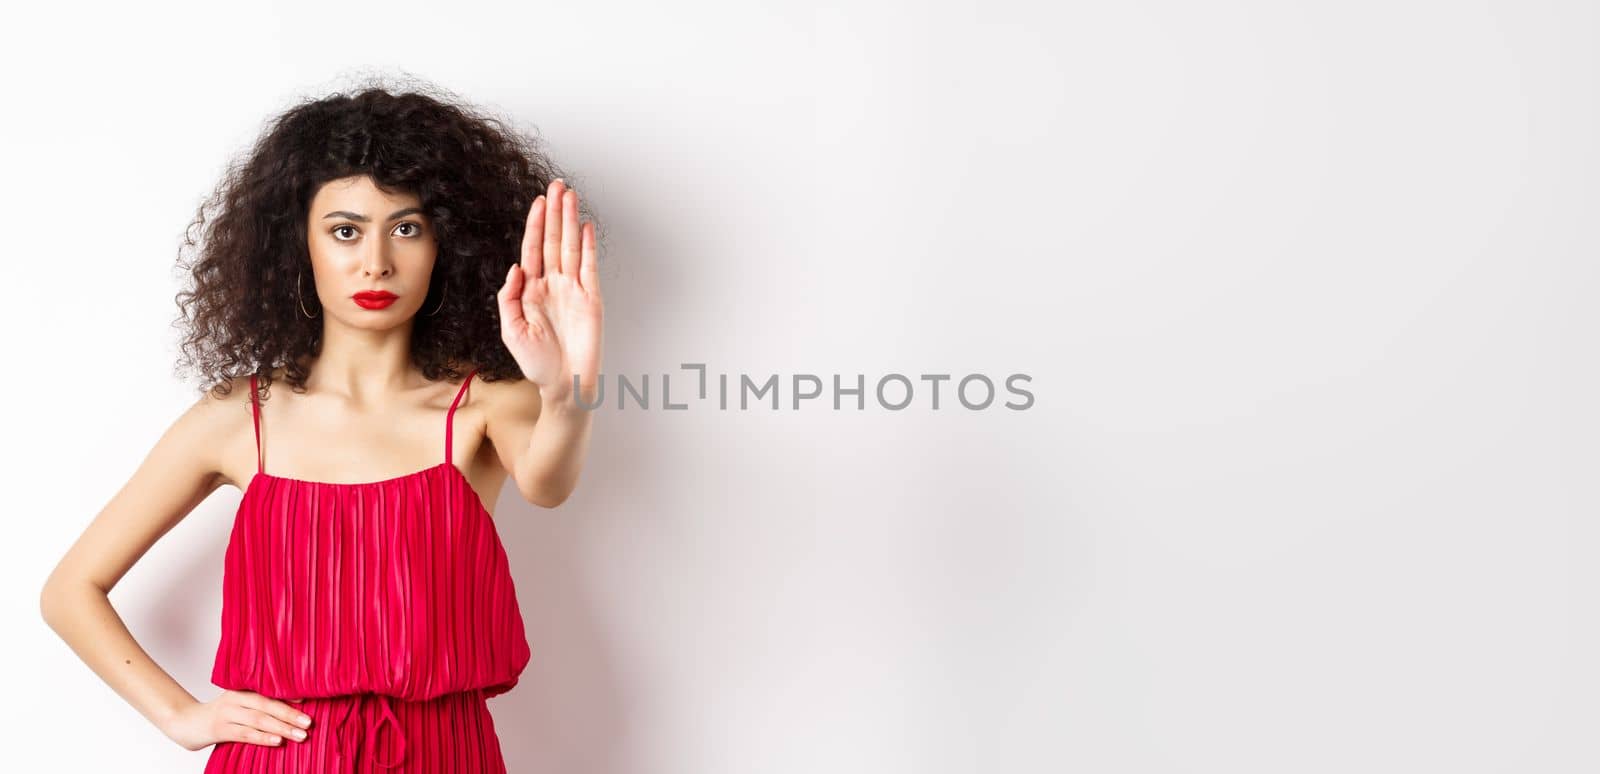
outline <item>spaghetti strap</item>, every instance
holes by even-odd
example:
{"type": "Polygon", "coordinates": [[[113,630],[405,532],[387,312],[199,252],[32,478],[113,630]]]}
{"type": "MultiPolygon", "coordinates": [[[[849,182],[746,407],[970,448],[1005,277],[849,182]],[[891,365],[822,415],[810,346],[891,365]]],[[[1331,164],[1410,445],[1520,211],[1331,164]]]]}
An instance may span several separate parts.
{"type": "Polygon", "coordinates": [[[260,422],[259,407],[257,399],[257,377],[254,373],[250,375],[250,395],[258,465],[258,473],[264,472],[260,436],[260,422]]]}
{"type": "Polygon", "coordinates": [[[467,388],[478,369],[474,368],[470,371],[456,394],[447,414],[445,440],[445,463],[452,463],[452,442],[453,416],[460,401],[467,388]]]}

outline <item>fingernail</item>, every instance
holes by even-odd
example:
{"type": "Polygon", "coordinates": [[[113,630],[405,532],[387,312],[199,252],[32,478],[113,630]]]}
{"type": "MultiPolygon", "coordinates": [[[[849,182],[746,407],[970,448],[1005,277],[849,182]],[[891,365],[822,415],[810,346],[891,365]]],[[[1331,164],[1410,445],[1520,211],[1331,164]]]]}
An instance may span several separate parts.
{"type": "Polygon", "coordinates": [[[303,741],[307,736],[305,731],[298,729],[293,729],[292,734],[297,741],[303,741]]]}
{"type": "Polygon", "coordinates": [[[298,724],[303,727],[309,727],[311,720],[310,716],[301,715],[297,720],[298,724]]]}

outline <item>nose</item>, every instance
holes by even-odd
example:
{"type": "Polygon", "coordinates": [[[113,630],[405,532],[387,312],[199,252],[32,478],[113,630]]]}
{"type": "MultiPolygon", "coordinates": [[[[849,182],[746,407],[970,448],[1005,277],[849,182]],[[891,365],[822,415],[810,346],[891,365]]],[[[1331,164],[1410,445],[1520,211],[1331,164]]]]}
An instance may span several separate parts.
{"type": "Polygon", "coordinates": [[[385,278],[393,273],[394,267],[389,255],[389,250],[386,240],[373,240],[368,244],[372,245],[363,256],[362,265],[363,275],[369,278],[385,278]]]}

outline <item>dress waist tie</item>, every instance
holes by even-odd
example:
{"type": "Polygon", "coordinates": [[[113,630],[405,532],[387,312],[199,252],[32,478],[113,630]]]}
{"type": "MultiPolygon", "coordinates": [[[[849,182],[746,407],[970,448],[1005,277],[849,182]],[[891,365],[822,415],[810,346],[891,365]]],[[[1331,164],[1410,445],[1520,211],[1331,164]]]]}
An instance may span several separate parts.
{"type": "Polygon", "coordinates": [[[334,725],[334,733],[338,740],[340,752],[352,771],[356,771],[357,755],[364,751],[378,767],[393,768],[404,762],[406,742],[397,717],[393,711],[388,695],[373,693],[363,693],[355,696],[347,704],[347,708],[334,725]],[[390,725],[391,733],[395,735],[397,751],[394,760],[386,761],[378,758],[378,732],[385,722],[390,725]],[[364,729],[348,728],[349,719],[357,714],[373,715],[366,720],[364,729]],[[378,712],[374,715],[370,710],[373,703],[378,704],[378,712]]]}

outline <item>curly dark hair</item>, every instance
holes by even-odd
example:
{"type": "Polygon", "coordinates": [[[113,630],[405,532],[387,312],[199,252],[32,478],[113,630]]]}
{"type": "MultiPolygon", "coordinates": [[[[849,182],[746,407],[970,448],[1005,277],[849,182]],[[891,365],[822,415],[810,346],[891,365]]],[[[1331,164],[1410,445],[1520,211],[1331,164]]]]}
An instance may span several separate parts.
{"type": "Polygon", "coordinates": [[[415,317],[410,355],[427,379],[459,378],[472,366],[488,381],[522,376],[500,337],[496,295],[519,251],[529,206],[559,176],[573,182],[542,150],[541,139],[513,128],[508,121],[467,106],[444,89],[424,84],[395,93],[383,85],[367,85],[294,105],[270,121],[250,151],[230,165],[213,193],[203,201],[179,248],[179,267],[189,279],[175,298],[181,314],[174,326],[184,330],[178,369],[198,373],[216,396],[228,395],[236,379],[254,373],[266,388],[279,365],[292,389],[303,392],[310,360],[320,352],[323,319],[305,317],[299,304],[315,290],[297,294],[299,274],[311,276],[306,217],[313,196],[328,181],[355,175],[369,175],[379,188],[414,193],[435,225],[438,252],[424,309],[440,311],[415,317]]]}

